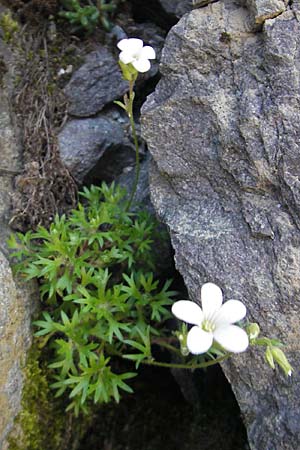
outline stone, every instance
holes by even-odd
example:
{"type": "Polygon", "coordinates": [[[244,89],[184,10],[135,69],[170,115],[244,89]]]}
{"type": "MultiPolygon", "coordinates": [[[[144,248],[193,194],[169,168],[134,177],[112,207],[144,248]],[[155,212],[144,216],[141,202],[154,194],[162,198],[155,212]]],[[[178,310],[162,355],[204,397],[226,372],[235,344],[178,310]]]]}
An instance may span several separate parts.
{"type": "Polygon", "coordinates": [[[247,0],[247,4],[249,9],[252,13],[254,17],[256,24],[263,24],[267,19],[271,19],[276,17],[286,10],[288,2],[284,0],[247,0]]]}
{"type": "MultiPolygon", "coordinates": [[[[174,273],[173,252],[166,225],[158,222],[158,231],[155,244],[152,248],[155,260],[155,277],[161,279],[171,277],[173,278],[174,273]]],[[[143,160],[141,158],[139,178],[136,190],[131,207],[131,211],[134,212],[141,209],[154,218],[156,218],[156,213],[150,198],[149,181],[149,169],[151,162],[151,157],[148,152],[143,160]]],[[[117,178],[116,182],[126,189],[128,199],[130,198],[130,194],[132,191],[135,179],[135,167],[132,170],[122,174],[121,176],[117,178]]]]}
{"type": "MultiPolygon", "coordinates": [[[[300,384],[299,369],[300,357],[300,331],[299,327],[300,299],[300,116],[299,103],[300,27],[297,17],[297,5],[291,5],[273,18],[265,20],[259,30],[255,26],[253,10],[248,4],[225,0],[214,3],[185,15],[169,33],[163,52],[161,67],[162,78],[155,91],[148,99],[142,110],[142,130],[153,158],[150,174],[150,186],[152,202],[160,218],[169,227],[177,267],[184,279],[191,299],[199,303],[201,285],[210,280],[222,288],[226,299],[233,298],[243,301],[247,307],[249,320],[258,322],[264,335],[278,338],[286,344],[285,351],[295,370],[291,378],[286,378],[278,368],[274,371],[265,363],[263,352],[257,349],[236,356],[222,366],[239,403],[247,429],[251,450],[294,450],[300,446],[300,414],[299,410],[300,384]]],[[[258,11],[261,3],[255,2],[258,11]]]]}
{"type": "Polygon", "coordinates": [[[179,18],[183,16],[183,15],[191,10],[193,6],[193,1],[191,0],[159,0],[160,3],[164,10],[169,14],[171,14],[179,18]]]}
{"type": "MultiPolygon", "coordinates": [[[[142,205],[143,209],[147,210],[150,214],[155,215],[155,211],[151,202],[150,197],[149,182],[148,177],[151,158],[149,154],[147,154],[145,159],[140,161],[140,171],[139,178],[135,195],[133,199],[133,206],[137,205],[138,206],[142,205]]],[[[117,179],[117,183],[121,185],[129,193],[132,191],[134,183],[135,177],[135,167],[128,172],[123,174],[117,179]]]]}
{"type": "Polygon", "coordinates": [[[69,113],[74,116],[79,117],[86,117],[94,115],[103,109],[105,105],[114,101],[122,97],[128,91],[128,83],[122,77],[118,64],[118,58],[113,56],[105,47],[99,47],[99,49],[90,53],[86,56],[85,63],[74,73],[65,89],[65,93],[69,102],[69,113]]]}
{"type": "MultiPolygon", "coordinates": [[[[1,153],[0,174],[0,309],[0,392],[0,450],[6,450],[8,445],[6,439],[13,426],[14,418],[19,413],[23,381],[22,370],[26,357],[26,352],[30,345],[32,333],[31,328],[31,316],[37,305],[35,285],[31,283],[23,284],[14,280],[8,259],[8,252],[5,243],[10,233],[9,222],[11,207],[11,198],[13,191],[13,179],[21,168],[21,147],[18,129],[15,124],[16,118],[11,107],[10,97],[12,87],[13,57],[4,43],[0,40],[0,144],[1,153]]],[[[0,15],[4,10],[0,4],[0,15]]]]}
{"type": "Polygon", "coordinates": [[[37,305],[37,298],[35,285],[33,283],[21,284],[14,281],[9,263],[4,255],[0,250],[0,306],[1,310],[0,323],[0,403],[1,411],[6,413],[0,415],[0,448],[4,450],[8,448],[6,439],[13,426],[14,419],[19,411],[23,382],[22,367],[23,369],[26,359],[26,353],[30,346],[32,338],[31,323],[31,317],[35,310],[37,305]]]}
{"type": "Polygon", "coordinates": [[[123,170],[134,165],[135,157],[135,153],[127,135],[128,123],[128,119],[115,108],[113,112],[103,114],[93,118],[75,119],[68,121],[60,133],[58,137],[61,159],[78,183],[82,184],[88,178],[94,180],[98,178],[109,181],[121,174],[123,170]]]}

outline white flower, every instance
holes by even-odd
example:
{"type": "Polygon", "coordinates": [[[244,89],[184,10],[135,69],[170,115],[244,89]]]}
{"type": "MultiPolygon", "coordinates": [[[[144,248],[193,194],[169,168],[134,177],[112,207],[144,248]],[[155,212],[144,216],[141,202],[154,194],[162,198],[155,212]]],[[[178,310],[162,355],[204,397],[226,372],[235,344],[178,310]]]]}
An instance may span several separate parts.
{"type": "Polygon", "coordinates": [[[146,72],[150,69],[151,65],[149,59],[155,59],[156,55],[154,49],[150,46],[143,46],[143,42],[141,39],[133,38],[128,39],[123,39],[119,41],[117,45],[121,52],[119,56],[120,61],[124,64],[128,64],[131,63],[135,69],[139,72],[146,72]]]}
{"type": "Polygon", "coordinates": [[[223,348],[229,352],[237,353],[245,351],[249,344],[247,333],[239,327],[233,324],[246,316],[246,308],[243,303],[237,300],[229,300],[222,305],[222,291],[218,286],[212,283],[207,283],[202,286],[201,293],[201,297],[202,309],[195,303],[191,301],[181,300],[174,303],[172,307],[172,313],[179,319],[187,323],[194,325],[187,334],[187,347],[192,354],[201,354],[207,352],[215,341],[220,344],[223,348]]]}

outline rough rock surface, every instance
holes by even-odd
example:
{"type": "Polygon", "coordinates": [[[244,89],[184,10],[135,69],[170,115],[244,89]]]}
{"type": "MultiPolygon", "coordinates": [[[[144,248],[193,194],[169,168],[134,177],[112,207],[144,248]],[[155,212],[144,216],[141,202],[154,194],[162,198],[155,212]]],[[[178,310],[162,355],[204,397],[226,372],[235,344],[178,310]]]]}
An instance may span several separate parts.
{"type": "Polygon", "coordinates": [[[77,117],[87,117],[93,115],[102,110],[105,105],[123,96],[128,89],[128,83],[123,79],[118,66],[117,60],[105,47],[101,47],[97,50],[87,55],[85,63],[74,73],[70,81],[65,88],[65,92],[70,104],[69,109],[69,113],[77,117]]]}
{"type": "MultiPolygon", "coordinates": [[[[156,238],[155,246],[153,248],[155,259],[155,267],[156,271],[155,276],[162,278],[163,277],[173,277],[174,272],[173,255],[173,251],[168,233],[165,225],[161,223],[159,225],[159,234],[156,238]]],[[[141,208],[155,218],[156,214],[150,198],[149,181],[149,169],[151,162],[151,157],[148,152],[145,158],[140,164],[140,170],[139,179],[131,210],[135,211],[141,208]]],[[[126,189],[129,198],[131,192],[134,184],[135,174],[135,169],[133,169],[127,173],[122,174],[121,176],[117,178],[116,182],[126,189]]]]}
{"type": "Polygon", "coordinates": [[[277,17],[280,14],[285,11],[287,6],[288,2],[287,0],[245,0],[256,24],[263,24],[265,20],[277,17]]]}
{"type": "MultiPolygon", "coordinates": [[[[130,146],[126,131],[128,127],[128,119],[116,109],[113,113],[103,114],[94,118],[76,119],[70,120],[65,126],[58,136],[61,157],[64,163],[78,182],[82,183],[84,179],[95,167],[104,153],[109,153],[115,155],[115,162],[110,164],[106,160],[102,172],[109,169],[109,174],[102,173],[102,179],[110,179],[122,172],[122,168],[133,165],[135,158],[134,150],[130,146]]],[[[97,170],[101,173],[101,161],[97,170]]]]}
{"type": "MultiPolygon", "coordinates": [[[[0,450],[7,450],[6,438],[13,425],[13,421],[19,410],[22,387],[22,376],[21,367],[24,362],[31,340],[30,317],[35,305],[34,287],[31,283],[26,286],[16,284],[13,279],[12,274],[6,255],[5,242],[10,232],[8,224],[11,198],[13,190],[12,180],[15,174],[21,167],[20,148],[17,130],[13,122],[13,113],[10,106],[9,97],[9,87],[11,76],[10,54],[0,39],[0,61],[1,65],[0,82],[0,147],[1,151],[0,174],[0,450]]],[[[0,14],[3,9],[0,5],[0,14]]]]}
{"type": "Polygon", "coordinates": [[[247,305],[249,319],[257,321],[265,335],[276,336],[287,344],[286,351],[295,369],[292,377],[287,379],[279,370],[273,371],[264,362],[262,353],[257,351],[238,356],[222,366],[231,383],[244,417],[252,450],[293,450],[300,447],[300,379],[299,375],[300,347],[299,315],[300,311],[300,111],[299,106],[300,28],[296,3],[282,12],[278,0],[270,2],[272,12],[264,18],[264,25],[258,32],[255,8],[260,11],[261,3],[253,0],[246,6],[230,0],[223,0],[209,5],[184,16],[169,33],[163,53],[161,66],[162,78],[154,94],[150,96],[143,110],[143,133],[153,157],[150,186],[154,205],[160,217],[170,229],[177,267],[183,276],[191,299],[199,301],[200,286],[207,281],[213,281],[222,287],[226,298],[240,299],[247,305]]]}
{"type": "MultiPolygon", "coordinates": [[[[151,202],[150,197],[149,182],[148,178],[150,162],[151,159],[149,153],[144,160],[140,161],[140,171],[138,183],[135,195],[133,199],[133,203],[137,205],[143,205],[143,208],[147,210],[150,214],[155,215],[155,211],[151,202]]],[[[117,179],[117,183],[124,187],[129,194],[132,190],[135,178],[135,167],[131,171],[122,175],[117,179]]]]}

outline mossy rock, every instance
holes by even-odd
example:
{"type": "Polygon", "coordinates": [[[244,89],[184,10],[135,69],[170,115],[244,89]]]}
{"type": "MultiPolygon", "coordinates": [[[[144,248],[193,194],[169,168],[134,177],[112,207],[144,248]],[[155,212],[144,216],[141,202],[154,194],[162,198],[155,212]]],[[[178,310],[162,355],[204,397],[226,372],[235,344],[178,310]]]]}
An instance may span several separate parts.
{"type": "Polygon", "coordinates": [[[26,366],[24,369],[24,384],[21,403],[21,410],[15,421],[15,425],[8,439],[9,446],[9,450],[76,450],[81,437],[86,431],[90,425],[90,417],[88,416],[75,418],[72,413],[66,413],[64,409],[64,401],[55,399],[52,391],[49,386],[49,376],[47,368],[41,357],[41,352],[35,343],[28,354],[26,366]]]}
{"type": "Polygon", "coordinates": [[[65,421],[61,413],[57,409],[52,401],[47,380],[44,369],[40,367],[39,359],[40,355],[38,350],[33,347],[29,353],[26,366],[24,370],[24,385],[21,404],[21,410],[15,422],[16,426],[8,439],[10,450],[61,450],[65,421]]]}

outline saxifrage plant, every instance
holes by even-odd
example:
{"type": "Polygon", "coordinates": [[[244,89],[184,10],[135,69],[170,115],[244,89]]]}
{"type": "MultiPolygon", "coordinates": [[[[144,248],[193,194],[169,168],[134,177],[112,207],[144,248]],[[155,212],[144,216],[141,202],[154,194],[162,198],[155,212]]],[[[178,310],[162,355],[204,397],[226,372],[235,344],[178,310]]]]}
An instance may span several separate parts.
{"type": "Polygon", "coordinates": [[[10,246],[15,249],[14,256],[23,260],[15,268],[28,280],[37,277],[41,282],[40,291],[44,304],[43,319],[35,322],[41,347],[50,344],[53,360],[50,365],[55,374],[55,382],[52,386],[57,390],[57,396],[68,390],[71,401],[69,408],[74,408],[77,413],[89,400],[106,402],[113,398],[119,402],[119,389],[132,392],[126,381],[136,373],[124,371],[115,360],[121,357],[136,362],[136,368],[143,359],[151,360],[151,340],[166,335],[165,321],[170,317],[169,307],[174,292],[169,290],[170,280],[162,284],[155,279],[151,270],[154,264],[151,248],[155,232],[155,222],[144,212],[132,213],[124,211],[125,193],[119,186],[108,186],[104,183],[101,187],[85,188],[81,195],[87,202],[84,207],[82,203],[68,216],[56,217],[49,230],[41,227],[36,231],[11,237],[10,246]]]}
{"type": "Polygon", "coordinates": [[[249,345],[266,347],[265,359],[274,370],[276,362],[289,377],[292,373],[292,368],[280,347],[281,343],[274,339],[259,336],[259,326],[255,323],[249,324],[240,322],[246,316],[246,309],[241,301],[229,300],[223,304],[222,290],[213,283],[205,283],[201,289],[201,307],[188,300],[171,301],[176,292],[170,290],[171,280],[162,283],[154,278],[155,263],[151,246],[155,240],[155,222],[144,212],[130,212],[139,177],[139,152],[133,116],[134,86],[138,73],[147,71],[155,54],[154,50],[138,39],[124,39],[118,45],[121,51],[120,64],[124,77],[129,83],[129,95],[124,95],[124,103],[117,102],[127,113],[131,124],[136,150],[136,173],[132,191],[128,200],[125,191],[116,185],[85,188],[81,195],[86,200],[68,216],[56,217],[49,230],[40,226],[36,232],[20,233],[10,238],[10,247],[14,249],[13,256],[20,260],[15,269],[28,280],[35,278],[40,280],[41,297],[44,303],[43,319],[35,322],[40,348],[46,348],[54,378],[52,386],[56,391],[56,395],[68,394],[70,401],[67,409],[74,409],[75,413],[88,410],[89,403],[108,402],[113,398],[118,402],[120,398],[120,391],[133,392],[126,382],[137,374],[124,365],[124,359],[133,362],[136,370],[142,364],[171,368],[195,369],[213,365],[247,349],[249,345]],[[157,361],[153,355],[153,346],[161,347],[176,355],[176,362],[157,361]],[[171,333],[167,321],[171,318],[170,307],[172,303],[172,313],[183,322],[181,330],[171,333]],[[194,325],[189,331],[186,323],[194,325]]]}

